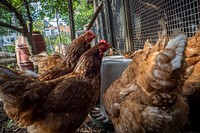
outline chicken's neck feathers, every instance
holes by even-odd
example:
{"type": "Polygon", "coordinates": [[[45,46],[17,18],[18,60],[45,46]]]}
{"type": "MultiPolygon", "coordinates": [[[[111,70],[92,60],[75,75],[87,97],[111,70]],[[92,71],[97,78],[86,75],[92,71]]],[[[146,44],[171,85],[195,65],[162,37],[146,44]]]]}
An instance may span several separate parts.
{"type": "Polygon", "coordinates": [[[62,63],[62,64],[66,64],[70,59],[77,59],[71,56],[77,56],[75,57],[81,56],[83,52],[90,48],[90,44],[89,46],[83,37],[81,37],[77,40],[74,40],[71,44],[67,49],[66,52],[67,50],[67,55],[64,59],[62,63]],[[75,53],[77,54],[74,54],[75,53]]]}
{"type": "Polygon", "coordinates": [[[100,73],[100,69],[101,65],[102,57],[98,50],[96,49],[90,49],[90,50],[83,54],[81,58],[79,60],[73,72],[83,76],[86,76],[92,78],[97,77],[95,76],[99,77],[100,73]]]}
{"type": "Polygon", "coordinates": [[[92,59],[84,59],[83,62],[78,63],[76,69],[75,67],[74,73],[77,73],[78,75],[92,77],[90,78],[95,77],[100,74],[99,70],[100,71],[101,62],[97,61],[99,60],[96,61],[92,59]]]}
{"type": "Polygon", "coordinates": [[[58,78],[58,77],[66,74],[72,72],[75,67],[78,60],[83,53],[87,50],[91,48],[90,44],[86,42],[83,36],[82,36],[72,41],[72,42],[68,48],[67,47],[66,53],[67,51],[66,55],[61,63],[62,64],[60,64],[52,69],[41,74],[40,74],[38,79],[45,81],[45,80],[50,79],[58,78]]]}

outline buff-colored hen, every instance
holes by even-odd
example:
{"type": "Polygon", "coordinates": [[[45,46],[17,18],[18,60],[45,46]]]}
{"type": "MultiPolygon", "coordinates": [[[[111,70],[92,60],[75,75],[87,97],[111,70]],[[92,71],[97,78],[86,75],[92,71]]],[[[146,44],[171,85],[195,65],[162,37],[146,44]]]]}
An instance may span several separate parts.
{"type": "Polygon", "coordinates": [[[30,56],[29,59],[38,66],[38,74],[40,74],[53,68],[62,62],[62,61],[64,57],[60,54],[56,53],[51,55],[45,52],[43,52],[37,55],[30,56]]]}
{"type": "Polygon", "coordinates": [[[193,130],[197,130],[200,131],[199,124],[200,114],[199,116],[200,108],[200,31],[198,31],[195,35],[188,39],[188,44],[185,51],[187,67],[185,75],[183,81],[183,88],[182,86],[184,96],[188,98],[187,99],[189,106],[189,122],[190,126],[193,130]]]}
{"type": "Polygon", "coordinates": [[[133,55],[133,61],[123,73],[119,79],[118,79],[109,87],[104,96],[104,103],[109,117],[113,123],[117,133],[177,133],[185,124],[187,120],[188,106],[184,99],[179,92],[181,84],[180,80],[179,80],[182,75],[183,69],[184,52],[187,42],[187,38],[184,34],[180,33],[174,34],[170,39],[165,33],[160,36],[158,41],[156,45],[152,46],[147,41],[143,50],[136,51],[133,55]]]}

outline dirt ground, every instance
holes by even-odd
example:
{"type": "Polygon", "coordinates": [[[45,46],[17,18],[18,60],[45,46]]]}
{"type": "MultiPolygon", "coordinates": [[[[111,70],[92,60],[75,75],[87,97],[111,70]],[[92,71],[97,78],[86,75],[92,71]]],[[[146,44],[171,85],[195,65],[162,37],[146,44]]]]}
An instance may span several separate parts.
{"type": "MultiPolygon", "coordinates": [[[[0,133],[29,133],[26,130],[26,129],[19,128],[15,123],[8,118],[3,109],[2,104],[0,101],[0,133]]],[[[88,117],[85,121],[77,131],[76,133],[115,133],[112,131],[106,131],[102,129],[97,127],[88,117]]],[[[185,130],[179,133],[200,133],[200,132],[197,132],[189,131],[187,127],[187,130],[185,130]]]]}

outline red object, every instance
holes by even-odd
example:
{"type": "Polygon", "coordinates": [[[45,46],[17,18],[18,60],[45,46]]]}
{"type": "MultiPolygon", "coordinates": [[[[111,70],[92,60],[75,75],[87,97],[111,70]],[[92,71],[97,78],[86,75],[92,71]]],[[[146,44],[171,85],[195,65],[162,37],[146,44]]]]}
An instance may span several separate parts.
{"type": "MultiPolygon", "coordinates": [[[[15,43],[16,55],[17,59],[17,63],[20,69],[23,70],[32,70],[33,72],[33,63],[29,60],[30,54],[27,47],[27,41],[25,37],[23,36],[18,36],[16,41],[15,43]]],[[[46,51],[46,45],[45,40],[43,36],[39,31],[35,31],[34,33],[33,31],[33,39],[35,43],[36,48],[39,54],[40,53],[44,51],[46,51]]]]}

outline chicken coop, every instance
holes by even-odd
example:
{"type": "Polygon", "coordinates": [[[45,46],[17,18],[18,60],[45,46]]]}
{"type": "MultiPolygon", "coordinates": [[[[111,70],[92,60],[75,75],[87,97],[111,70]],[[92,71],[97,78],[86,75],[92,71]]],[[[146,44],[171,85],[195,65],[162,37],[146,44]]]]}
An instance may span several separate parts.
{"type": "MultiPolygon", "coordinates": [[[[172,35],[176,31],[183,31],[188,37],[192,37],[198,30],[200,23],[200,0],[102,0],[94,0],[94,7],[98,10],[100,6],[99,6],[103,1],[103,7],[98,16],[93,27],[98,35],[98,39],[104,39],[108,41],[114,48],[122,54],[128,52],[132,52],[137,50],[142,49],[147,39],[154,44],[158,41],[158,34],[163,28],[159,23],[160,20],[164,20],[167,29],[168,35],[172,35]]],[[[102,70],[106,70],[105,74],[109,73],[109,76],[107,75],[102,79],[100,101],[100,106],[97,107],[102,117],[108,118],[102,100],[105,91],[112,82],[123,72],[122,65],[130,63],[129,61],[123,63],[126,59],[120,62],[118,59],[118,64],[114,61],[109,61],[110,64],[102,63],[102,70]],[[103,80],[106,79],[106,82],[103,80]]],[[[100,125],[104,127],[110,126],[109,123],[105,124],[97,123],[98,127],[100,125]]],[[[104,71],[102,71],[102,78],[104,74],[104,71]]],[[[96,122],[98,118],[94,120],[96,122]]]]}
{"type": "MultiPolygon", "coordinates": [[[[111,44],[116,48],[122,51],[134,51],[142,48],[146,40],[149,39],[153,43],[157,42],[158,36],[158,32],[162,29],[158,23],[159,20],[162,19],[166,22],[168,34],[172,34],[177,29],[182,31],[186,33],[188,37],[193,36],[198,29],[199,24],[200,20],[200,0],[177,0],[179,1],[173,0],[109,0],[104,2],[104,9],[99,16],[97,20],[97,28],[104,38],[104,39],[108,39],[111,44]]],[[[101,0],[95,0],[95,5],[96,7],[101,0]]]]}

